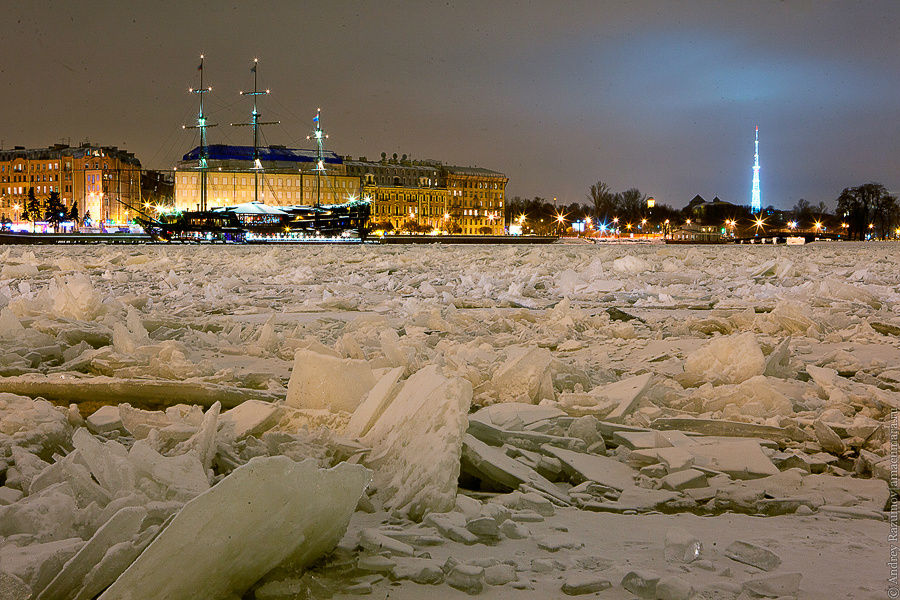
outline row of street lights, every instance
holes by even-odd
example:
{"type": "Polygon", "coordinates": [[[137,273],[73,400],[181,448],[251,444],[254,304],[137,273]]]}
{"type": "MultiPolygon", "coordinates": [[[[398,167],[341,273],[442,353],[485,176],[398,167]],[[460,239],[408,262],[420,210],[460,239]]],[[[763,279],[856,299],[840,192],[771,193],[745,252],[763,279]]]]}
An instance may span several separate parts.
{"type": "MultiPolygon", "coordinates": [[[[609,231],[614,232],[619,231],[619,218],[615,217],[611,220],[612,228],[603,223],[596,229],[601,232],[609,231]]],[[[766,222],[762,217],[756,217],[751,225],[758,232],[765,230],[766,222]]],[[[558,229],[562,229],[567,221],[567,215],[556,211],[555,220],[558,229]]],[[[726,219],[724,225],[726,230],[733,233],[737,227],[738,223],[737,219],[726,219]]],[[[828,228],[818,220],[812,223],[812,229],[816,232],[825,232],[828,228]]],[[[793,231],[797,230],[800,226],[797,220],[792,220],[787,223],[788,228],[793,231]]],[[[526,216],[523,212],[515,220],[521,227],[525,226],[526,216]]],[[[594,224],[592,218],[588,216],[584,221],[587,229],[594,229],[594,224]]],[[[642,230],[648,224],[648,219],[642,218],[637,228],[642,230]]],[[[659,225],[667,230],[672,226],[669,218],[659,225]]],[[[631,232],[636,225],[629,222],[624,225],[625,230],[631,232]]],[[[842,230],[847,230],[850,226],[844,221],[840,226],[842,230]]],[[[683,223],[688,226],[692,224],[692,220],[688,218],[683,223]]],[[[874,230],[874,224],[870,223],[867,227],[870,231],[874,230]]],[[[900,237],[900,228],[896,228],[895,233],[900,237]]]]}

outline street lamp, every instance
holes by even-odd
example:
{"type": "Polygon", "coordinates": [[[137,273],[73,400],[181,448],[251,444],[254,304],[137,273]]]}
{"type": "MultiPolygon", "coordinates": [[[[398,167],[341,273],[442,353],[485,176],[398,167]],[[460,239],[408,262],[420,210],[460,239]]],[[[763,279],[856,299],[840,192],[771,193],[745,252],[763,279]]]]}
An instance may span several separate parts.
{"type": "Polygon", "coordinates": [[[755,225],[757,233],[757,235],[761,229],[762,231],[765,223],[763,219],[761,217],[757,217],[755,221],[755,225]]]}
{"type": "Polygon", "coordinates": [[[788,223],[788,227],[792,230],[796,229],[797,225],[797,222],[795,221],[789,221],[788,223]]]}
{"type": "Polygon", "coordinates": [[[726,231],[726,232],[731,234],[733,236],[734,232],[734,228],[736,225],[736,220],[732,219],[726,219],[725,223],[726,231]]]}

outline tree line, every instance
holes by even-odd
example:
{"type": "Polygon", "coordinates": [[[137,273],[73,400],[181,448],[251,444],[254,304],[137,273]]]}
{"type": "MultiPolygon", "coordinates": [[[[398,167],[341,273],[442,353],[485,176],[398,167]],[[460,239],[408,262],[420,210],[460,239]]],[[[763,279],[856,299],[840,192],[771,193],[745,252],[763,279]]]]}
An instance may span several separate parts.
{"type": "Polygon", "coordinates": [[[615,218],[623,228],[627,223],[638,224],[645,219],[657,224],[669,219],[674,222],[681,218],[683,213],[664,203],[656,203],[652,209],[648,207],[648,195],[633,187],[621,192],[614,192],[607,183],[600,181],[590,186],[584,202],[576,202],[566,205],[556,205],[541,197],[528,199],[517,196],[507,200],[505,207],[505,215],[507,224],[517,221],[524,215],[526,223],[530,223],[532,229],[539,229],[543,223],[548,232],[553,229],[552,223],[557,223],[561,216],[566,223],[591,219],[595,228],[605,224],[611,227],[615,218]]]}
{"type": "MultiPolygon", "coordinates": [[[[751,228],[758,217],[750,212],[749,206],[724,203],[701,203],[696,199],[680,210],[656,201],[654,208],[647,207],[648,196],[635,187],[616,193],[606,182],[598,181],[589,188],[584,202],[557,205],[542,197],[524,198],[516,196],[506,201],[505,214],[507,224],[517,223],[524,215],[529,230],[538,233],[551,233],[558,230],[561,217],[566,224],[591,218],[595,228],[605,225],[611,228],[615,218],[617,227],[621,228],[629,223],[636,225],[646,219],[652,227],[668,222],[674,224],[691,220],[696,223],[720,224],[728,220],[751,228]]],[[[791,210],[777,210],[772,206],[766,207],[760,217],[764,219],[767,228],[786,229],[792,225],[800,229],[811,229],[817,224],[831,231],[842,231],[848,239],[886,238],[900,230],[900,208],[897,197],[889,192],[884,185],[873,182],[844,189],[836,200],[836,208],[833,212],[824,201],[814,205],[801,198],[791,210]]]]}
{"type": "Polygon", "coordinates": [[[855,187],[845,188],[837,199],[837,215],[842,217],[847,224],[849,239],[865,239],[867,234],[884,239],[900,225],[900,209],[896,196],[892,195],[882,184],[872,182],[855,187]]]}

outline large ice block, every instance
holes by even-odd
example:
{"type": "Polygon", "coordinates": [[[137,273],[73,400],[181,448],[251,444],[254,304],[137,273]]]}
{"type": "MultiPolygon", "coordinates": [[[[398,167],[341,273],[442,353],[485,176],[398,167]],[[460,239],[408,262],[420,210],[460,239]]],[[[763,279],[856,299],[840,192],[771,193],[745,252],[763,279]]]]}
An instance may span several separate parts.
{"type": "Polygon", "coordinates": [[[300,569],[333,549],[345,531],[350,518],[369,479],[369,472],[361,466],[343,463],[332,469],[320,470],[312,460],[297,463],[284,456],[255,458],[240,467],[214,487],[189,502],[125,572],[99,597],[103,600],[158,600],[180,598],[196,600],[213,600],[241,595],[264,575],[277,567],[300,569]]]}

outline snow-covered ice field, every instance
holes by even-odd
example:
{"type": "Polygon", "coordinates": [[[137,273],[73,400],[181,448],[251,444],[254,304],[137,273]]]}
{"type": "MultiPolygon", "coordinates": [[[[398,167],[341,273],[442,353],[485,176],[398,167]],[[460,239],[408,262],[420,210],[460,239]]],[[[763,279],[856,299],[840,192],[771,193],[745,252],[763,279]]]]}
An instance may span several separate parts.
{"type": "Polygon", "coordinates": [[[603,598],[885,598],[890,591],[890,481],[900,396],[900,248],[895,244],[818,243],[799,247],[722,246],[218,247],[9,247],[0,252],[0,598],[185,598],[438,597],[540,598],[584,593],[603,598]]]}

